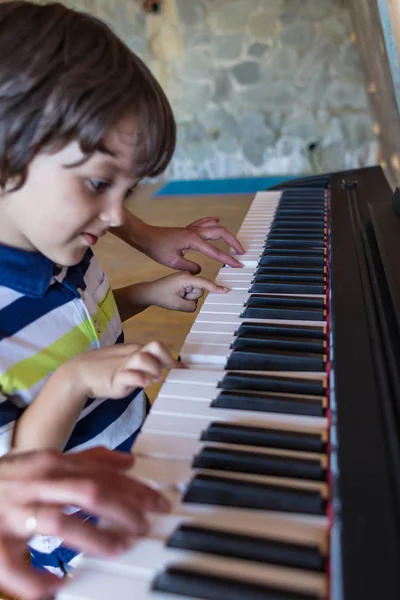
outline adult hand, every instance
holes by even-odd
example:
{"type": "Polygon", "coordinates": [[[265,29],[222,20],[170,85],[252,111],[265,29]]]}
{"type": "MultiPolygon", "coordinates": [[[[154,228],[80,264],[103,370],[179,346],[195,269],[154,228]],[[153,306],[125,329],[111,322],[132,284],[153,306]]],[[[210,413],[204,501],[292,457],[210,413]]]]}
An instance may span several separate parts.
{"type": "Polygon", "coordinates": [[[0,588],[5,593],[14,595],[24,600],[35,600],[54,594],[62,584],[61,580],[47,573],[33,570],[25,561],[26,543],[35,534],[59,536],[69,545],[83,551],[102,556],[111,556],[122,552],[130,546],[134,537],[144,534],[147,529],[145,511],[168,511],[168,503],[158,492],[128,476],[126,472],[133,464],[133,456],[98,448],[74,454],[62,455],[52,451],[45,451],[6,456],[0,460],[0,588]],[[65,506],[77,506],[107,522],[107,528],[101,528],[64,513],[65,506]]]}

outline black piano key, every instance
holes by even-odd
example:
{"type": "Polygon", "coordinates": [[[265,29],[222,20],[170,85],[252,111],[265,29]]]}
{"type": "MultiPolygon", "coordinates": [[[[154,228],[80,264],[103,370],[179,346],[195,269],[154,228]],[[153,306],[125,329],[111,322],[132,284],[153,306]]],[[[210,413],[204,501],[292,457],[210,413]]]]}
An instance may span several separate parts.
{"type": "Polygon", "coordinates": [[[325,309],[325,298],[318,298],[286,297],[277,295],[268,297],[261,295],[254,294],[249,297],[245,304],[248,307],[256,307],[260,308],[273,307],[277,306],[280,307],[304,308],[313,309],[325,309]]]}
{"type": "Polygon", "coordinates": [[[239,327],[235,332],[235,336],[248,335],[259,335],[264,337],[273,336],[284,336],[302,338],[306,338],[316,340],[325,340],[326,334],[323,328],[315,326],[286,325],[244,322],[239,327]]]}
{"type": "Polygon", "coordinates": [[[301,228],[288,227],[284,225],[272,224],[269,234],[271,236],[277,236],[286,235],[292,237],[295,239],[300,239],[313,238],[317,237],[320,239],[326,239],[327,231],[327,227],[321,227],[310,229],[305,227],[301,228]]]}
{"type": "Polygon", "coordinates": [[[301,249],[291,248],[288,249],[284,248],[275,248],[271,247],[267,244],[264,251],[263,250],[262,256],[297,256],[311,257],[314,256],[325,256],[325,252],[324,248],[317,248],[307,249],[299,248],[301,249]]]}
{"type": "Polygon", "coordinates": [[[316,231],[323,232],[326,227],[326,223],[320,220],[312,221],[300,221],[295,219],[291,220],[283,218],[276,216],[273,223],[273,228],[291,228],[296,230],[299,232],[303,229],[306,231],[316,231]]]}
{"type": "Polygon", "coordinates": [[[326,343],[323,339],[319,339],[303,337],[291,337],[286,334],[269,334],[266,338],[265,332],[256,334],[245,333],[243,332],[236,336],[231,346],[232,349],[240,349],[244,347],[251,348],[255,348],[270,349],[301,352],[302,351],[310,353],[323,353],[326,347],[326,343]]]}
{"type": "MultiPolygon", "coordinates": [[[[299,321],[303,320],[308,321],[325,321],[325,311],[316,309],[299,308],[299,309],[286,307],[278,308],[280,307],[270,308],[258,308],[248,307],[240,314],[240,318],[266,319],[265,320],[271,319],[292,320],[299,321]]],[[[255,284],[252,289],[258,286],[255,291],[259,292],[261,286],[265,286],[267,284],[255,284]]]]}
{"type": "Polygon", "coordinates": [[[308,241],[321,242],[326,246],[326,234],[324,233],[306,232],[302,231],[302,232],[297,231],[297,230],[289,234],[286,229],[278,230],[275,229],[275,232],[272,228],[270,232],[265,237],[266,240],[301,240],[308,241]]]}
{"type": "Polygon", "coordinates": [[[325,201],[321,199],[319,201],[315,199],[310,198],[309,200],[303,199],[288,198],[286,199],[281,199],[277,207],[277,211],[279,211],[286,207],[295,206],[302,210],[304,205],[309,210],[321,211],[325,211],[327,207],[325,201]]]}
{"type": "Polygon", "coordinates": [[[278,238],[274,237],[272,240],[268,238],[266,244],[266,248],[293,248],[297,249],[304,248],[325,248],[326,244],[324,239],[314,240],[305,239],[301,240],[291,239],[278,238]]]}
{"type": "Polygon", "coordinates": [[[307,184],[303,187],[299,187],[296,181],[296,187],[292,187],[284,189],[281,197],[282,199],[296,197],[301,198],[305,197],[325,199],[325,189],[329,182],[329,177],[316,176],[315,181],[313,179],[313,185],[307,185],[311,182],[307,181],[307,184]]]}
{"type": "Polygon", "coordinates": [[[323,515],[325,511],[325,501],[320,491],[248,481],[211,475],[198,474],[194,476],[183,497],[183,502],[264,510],[273,510],[283,512],[289,512],[318,515],[323,515]]]}
{"type": "Polygon", "coordinates": [[[283,212],[278,211],[275,216],[274,220],[274,224],[286,224],[287,222],[288,226],[301,227],[306,227],[325,226],[327,221],[325,217],[315,216],[299,217],[290,215],[283,212]]]}
{"type": "Polygon", "coordinates": [[[201,440],[242,445],[249,445],[270,448],[277,448],[289,450],[296,450],[305,452],[322,453],[326,453],[326,444],[320,435],[312,433],[286,430],[280,430],[218,422],[211,422],[201,435],[201,440]]]}
{"type": "Polygon", "coordinates": [[[309,214],[326,215],[327,210],[324,202],[316,203],[315,201],[307,202],[293,200],[291,201],[287,201],[280,203],[276,210],[276,213],[293,210],[296,211],[303,211],[309,214]]]}
{"type": "Polygon", "coordinates": [[[327,391],[322,380],[311,378],[305,379],[299,378],[274,376],[243,373],[228,372],[218,384],[219,389],[232,390],[259,391],[313,395],[324,396],[327,391]]]}
{"type": "Polygon", "coordinates": [[[321,354],[279,350],[265,350],[257,348],[250,348],[244,347],[232,351],[228,358],[226,368],[234,370],[265,370],[313,372],[317,372],[324,371],[326,367],[326,360],[325,356],[321,354]]]}
{"type": "Polygon", "coordinates": [[[211,407],[222,409],[239,410],[285,414],[321,417],[325,416],[326,411],[321,402],[316,401],[308,398],[297,397],[293,395],[291,397],[277,396],[272,393],[257,394],[241,391],[237,392],[229,391],[223,391],[211,402],[211,407]]]}
{"type": "Polygon", "coordinates": [[[275,278],[269,278],[273,281],[257,281],[252,284],[249,290],[250,293],[295,294],[303,294],[307,295],[309,294],[324,295],[326,291],[326,287],[325,283],[318,284],[297,282],[276,281],[272,280],[275,278]]]}
{"type": "Polygon", "coordinates": [[[286,205],[279,206],[276,214],[283,215],[289,215],[293,217],[307,218],[308,217],[315,217],[324,219],[326,216],[326,210],[323,206],[317,207],[302,207],[296,204],[292,205],[284,204],[286,205]]]}
{"type": "Polygon", "coordinates": [[[317,545],[305,545],[298,543],[291,543],[264,537],[234,533],[188,524],[183,524],[176,529],[167,541],[167,546],[197,552],[241,559],[321,572],[324,571],[325,563],[324,557],[317,545]]]}
{"type": "Polygon", "coordinates": [[[319,481],[324,481],[326,478],[326,470],[322,467],[320,459],[301,459],[292,457],[268,455],[261,453],[213,447],[205,447],[198,454],[193,457],[192,464],[192,468],[202,469],[227,471],[281,477],[319,481]]]}
{"type": "Polygon", "coordinates": [[[271,265],[282,266],[304,267],[311,266],[326,266],[326,261],[324,256],[309,256],[285,255],[281,254],[279,255],[270,256],[268,255],[262,255],[259,261],[258,266],[267,266],[271,265]]]}
{"type": "Polygon", "coordinates": [[[253,275],[256,277],[263,275],[282,274],[305,275],[319,275],[326,276],[326,267],[299,267],[277,266],[266,266],[262,267],[258,267],[253,275]]]}
{"type": "Polygon", "coordinates": [[[277,282],[298,283],[303,284],[310,283],[316,283],[325,284],[326,279],[326,275],[324,273],[316,274],[308,274],[288,272],[284,273],[272,273],[268,274],[256,272],[255,276],[252,280],[252,283],[264,283],[277,282]]]}
{"type": "Polygon", "coordinates": [[[185,567],[171,566],[156,576],[152,584],[152,590],[160,592],[178,595],[185,597],[198,598],[202,600],[319,600],[316,595],[290,591],[279,588],[246,582],[226,577],[219,577],[211,575],[207,575],[202,571],[190,570],[185,567]]]}

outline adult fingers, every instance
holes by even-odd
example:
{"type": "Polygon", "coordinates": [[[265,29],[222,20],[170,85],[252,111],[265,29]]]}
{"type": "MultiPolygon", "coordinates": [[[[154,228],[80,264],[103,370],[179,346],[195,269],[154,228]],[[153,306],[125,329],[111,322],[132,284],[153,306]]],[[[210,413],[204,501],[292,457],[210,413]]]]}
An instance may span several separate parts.
{"type": "Polygon", "coordinates": [[[0,541],[0,587],[3,592],[17,597],[22,600],[39,600],[45,596],[53,595],[60,587],[63,582],[58,578],[46,572],[33,570],[27,562],[24,555],[26,551],[26,543],[15,539],[1,536],[0,541]]]}
{"type": "Polygon", "coordinates": [[[80,477],[72,475],[63,479],[52,481],[37,481],[32,484],[26,482],[16,490],[12,488],[10,497],[14,500],[16,515],[12,509],[10,519],[7,525],[18,529],[20,535],[24,535],[21,528],[31,514],[33,506],[47,505],[51,506],[58,505],[63,508],[67,505],[76,506],[119,527],[126,527],[130,532],[137,533],[137,513],[147,511],[165,512],[169,510],[169,503],[158,491],[139,481],[106,468],[92,468],[92,472],[80,477]],[[24,511],[19,514],[18,509],[24,511]]]}
{"type": "Polygon", "coordinates": [[[84,451],[68,455],[68,458],[74,462],[78,460],[81,464],[84,461],[92,461],[113,468],[120,470],[125,470],[131,468],[134,462],[134,457],[132,454],[115,451],[112,451],[104,447],[98,447],[92,448],[84,451]]]}
{"type": "Polygon", "coordinates": [[[149,528],[143,511],[131,509],[129,517],[129,527],[118,526],[114,523],[107,527],[99,525],[89,521],[83,521],[79,514],[66,515],[58,505],[37,506],[34,512],[37,523],[36,532],[46,536],[55,536],[63,539],[64,543],[81,551],[103,556],[121,553],[129,548],[134,538],[145,534],[149,528]]]}

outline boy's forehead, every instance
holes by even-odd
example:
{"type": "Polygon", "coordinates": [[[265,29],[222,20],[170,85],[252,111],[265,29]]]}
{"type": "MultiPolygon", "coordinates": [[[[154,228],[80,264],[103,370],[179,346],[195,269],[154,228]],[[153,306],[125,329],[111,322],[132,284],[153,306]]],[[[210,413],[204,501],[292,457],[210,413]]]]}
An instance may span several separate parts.
{"type": "MultiPolygon", "coordinates": [[[[97,151],[90,157],[87,163],[101,160],[106,158],[117,166],[119,170],[123,171],[127,177],[131,176],[132,170],[134,166],[138,135],[134,117],[130,117],[121,120],[114,126],[109,129],[104,137],[103,143],[105,152],[97,151]]],[[[76,165],[86,161],[87,157],[81,148],[79,141],[75,140],[70,142],[60,150],[46,157],[63,166],[76,165]]]]}

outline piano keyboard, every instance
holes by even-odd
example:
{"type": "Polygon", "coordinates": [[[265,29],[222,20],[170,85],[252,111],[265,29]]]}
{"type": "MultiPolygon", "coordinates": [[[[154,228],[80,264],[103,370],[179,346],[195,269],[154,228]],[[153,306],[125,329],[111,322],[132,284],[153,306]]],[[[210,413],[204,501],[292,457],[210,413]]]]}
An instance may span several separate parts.
{"type": "Polygon", "coordinates": [[[216,282],[230,288],[228,295],[208,295],[182,349],[181,358],[191,368],[171,370],[133,448],[136,458],[133,474],[157,486],[171,499],[172,514],[150,516],[151,529],[147,538],[138,540],[127,553],[113,560],[88,558],[59,596],[59,600],[111,600],[128,597],[137,600],[187,599],[226,600],[320,600],[330,597],[328,572],[330,520],[329,457],[329,356],[328,201],[324,188],[294,188],[279,192],[260,192],[255,198],[237,235],[248,252],[241,258],[244,269],[221,268],[216,282]]]}

